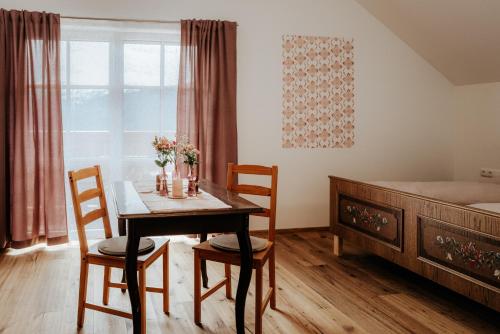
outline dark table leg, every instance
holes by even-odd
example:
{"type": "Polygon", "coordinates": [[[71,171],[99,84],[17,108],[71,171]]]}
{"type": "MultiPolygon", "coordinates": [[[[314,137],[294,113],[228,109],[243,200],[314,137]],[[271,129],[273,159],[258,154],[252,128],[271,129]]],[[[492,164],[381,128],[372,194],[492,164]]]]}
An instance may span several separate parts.
{"type": "Polygon", "coordinates": [[[252,262],[253,258],[252,253],[252,248],[248,228],[248,215],[246,218],[246,223],[243,230],[237,233],[238,240],[240,248],[241,261],[240,268],[240,272],[237,290],[235,306],[236,320],[236,328],[238,334],[245,334],[245,306],[247,294],[251,279],[252,273],[252,262]]]}
{"type": "Polygon", "coordinates": [[[141,308],[140,301],[137,278],[137,260],[140,237],[137,233],[135,225],[130,219],[128,222],[128,239],[126,251],[127,251],[125,268],[127,284],[131,304],[133,319],[133,334],[140,334],[141,330],[141,314],[140,310],[141,308]]]}
{"type": "MultiPolygon", "coordinates": [[[[208,289],[208,278],[206,264],[206,260],[202,259],[204,260],[201,260],[201,267],[202,279],[203,287],[208,289]]],[[[207,233],[201,233],[200,236],[200,243],[207,241],[207,233]]]]}
{"type": "Polygon", "coordinates": [[[118,232],[119,236],[126,236],[126,219],[120,218],[118,220],[118,232]]]}
{"type": "MultiPolygon", "coordinates": [[[[120,218],[118,220],[118,230],[119,236],[126,236],[126,219],[120,218]]],[[[122,273],[122,277],[121,281],[122,283],[126,283],[126,274],[124,269],[122,273]]],[[[126,289],[121,289],[122,293],[126,293],[126,289]]]]}

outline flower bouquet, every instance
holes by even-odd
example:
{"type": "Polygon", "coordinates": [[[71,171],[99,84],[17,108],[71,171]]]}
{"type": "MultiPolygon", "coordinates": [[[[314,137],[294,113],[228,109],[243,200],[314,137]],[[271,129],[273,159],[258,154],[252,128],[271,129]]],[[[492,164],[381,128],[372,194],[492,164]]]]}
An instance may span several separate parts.
{"type": "Polygon", "coordinates": [[[162,174],[157,176],[157,183],[156,187],[160,194],[164,196],[168,194],[167,177],[165,168],[168,163],[175,163],[176,157],[175,150],[176,152],[176,144],[175,140],[170,140],[164,136],[158,137],[156,135],[152,143],[152,144],[156,152],[157,158],[155,161],[156,165],[161,168],[162,174]]]}
{"type": "Polygon", "coordinates": [[[177,149],[177,153],[181,155],[184,163],[188,165],[188,196],[196,196],[198,190],[197,181],[197,176],[194,171],[194,166],[199,162],[198,158],[200,151],[192,144],[187,141],[187,139],[184,139],[179,142],[177,149]]]}
{"type": "Polygon", "coordinates": [[[198,156],[201,152],[195,148],[193,144],[188,143],[182,146],[179,153],[183,156],[183,159],[184,163],[188,165],[189,169],[189,176],[193,175],[194,167],[194,165],[198,164],[198,156]]]}

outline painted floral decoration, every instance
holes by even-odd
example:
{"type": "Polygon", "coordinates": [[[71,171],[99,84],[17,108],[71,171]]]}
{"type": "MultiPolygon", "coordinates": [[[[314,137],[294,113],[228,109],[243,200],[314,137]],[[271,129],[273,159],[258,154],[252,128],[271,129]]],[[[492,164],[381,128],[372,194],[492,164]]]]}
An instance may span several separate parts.
{"type": "Polygon", "coordinates": [[[374,227],[376,231],[380,231],[384,226],[388,224],[387,218],[382,216],[380,213],[376,213],[370,214],[366,208],[362,209],[356,206],[352,205],[346,206],[346,211],[349,216],[351,216],[353,224],[361,224],[368,225],[374,227]]]}
{"type": "Polygon", "coordinates": [[[450,237],[438,235],[436,238],[436,244],[444,251],[446,259],[451,262],[454,262],[458,257],[458,260],[467,265],[472,269],[480,269],[485,266],[491,270],[493,275],[496,279],[500,280],[500,252],[492,251],[486,251],[479,249],[475,243],[470,241],[463,243],[458,241],[454,238],[450,237]]]}

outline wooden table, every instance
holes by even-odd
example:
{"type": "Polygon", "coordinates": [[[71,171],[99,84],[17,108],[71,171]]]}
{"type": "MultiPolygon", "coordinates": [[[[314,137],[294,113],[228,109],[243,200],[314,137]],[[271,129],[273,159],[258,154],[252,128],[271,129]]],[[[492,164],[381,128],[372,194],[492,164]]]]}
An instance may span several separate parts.
{"type": "Polygon", "coordinates": [[[236,327],[238,334],[244,334],[244,320],[246,297],[252,274],[252,248],[249,235],[249,214],[263,212],[262,208],[223,188],[208,181],[200,181],[200,188],[232,207],[223,209],[152,213],[142,201],[133,184],[127,180],[113,183],[113,195],[119,223],[120,236],[125,234],[125,221],[128,229],[127,234],[128,238],[125,270],[133,316],[133,323],[134,333],[141,333],[141,309],[137,278],[136,267],[140,237],[152,236],[194,234],[220,232],[236,232],[240,247],[241,263],[235,306],[236,327]]]}

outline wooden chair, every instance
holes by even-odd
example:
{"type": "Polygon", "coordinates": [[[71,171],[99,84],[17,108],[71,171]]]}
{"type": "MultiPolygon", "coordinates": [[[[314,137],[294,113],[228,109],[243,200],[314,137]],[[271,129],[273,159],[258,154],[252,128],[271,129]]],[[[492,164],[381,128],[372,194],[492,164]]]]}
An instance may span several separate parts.
{"type": "MultiPolygon", "coordinates": [[[[111,268],[125,269],[125,257],[121,256],[113,256],[102,254],[98,249],[98,244],[88,248],[85,229],[86,225],[99,219],[103,221],[105,235],[107,242],[118,242],[123,248],[127,241],[119,238],[127,238],[123,237],[113,238],[110,224],[101,172],[99,165],[79,170],[68,172],[79,240],[81,257],[80,280],[77,325],[82,328],[84,321],[85,308],[131,319],[133,315],[120,310],[89,303],[86,300],[89,264],[104,266],[103,295],[102,303],[108,306],[109,296],[109,288],[120,288],[123,292],[128,286],[124,283],[115,283],[110,281],[111,268]],[[81,208],[81,204],[94,198],[98,198],[100,207],[83,215],[81,208]],[[95,177],[96,187],[81,192],[78,191],[78,181],[95,177]]],[[[142,316],[141,333],[146,333],[146,291],[163,294],[163,310],[167,315],[169,311],[169,289],[168,270],[169,242],[167,238],[156,242],[154,250],[146,254],[139,256],[137,263],[137,270],[139,274],[139,284],[142,316]],[[163,288],[146,287],[146,269],[157,259],[163,255],[163,288]]],[[[118,251],[124,254],[125,249],[118,251]]]]}
{"type": "MultiPolygon", "coordinates": [[[[252,237],[252,244],[254,248],[253,259],[253,267],[256,271],[255,333],[262,333],[262,316],[269,302],[272,309],[276,309],[275,255],[274,246],[276,211],[278,166],[267,167],[254,165],[235,165],[229,162],[227,176],[227,189],[238,193],[270,197],[270,207],[262,213],[255,215],[269,218],[268,240],[263,239],[265,250],[255,252],[254,241],[262,241],[262,239],[252,237]],[[235,174],[242,174],[265,175],[271,176],[271,188],[254,185],[238,184],[233,183],[235,174]],[[267,260],[269,264],[269,289],[263,299],[263,270],[267,260]]],[[[194,251],[194,318],[197,325],[201,324],[201,302],[225,285],[227,299],[232,299],[231,282],[231,265],[240,265],[239,245],[235,234],[229,236],[233,238],[232,246],[224,250],[214,247],[217,238],[223,238],[227,241],[228,235],[221,235],[193,247],[194,251]],[[201,260],[206,260],[225,263],[225,277],[205,292],[201,292],[201,260]]]]}

